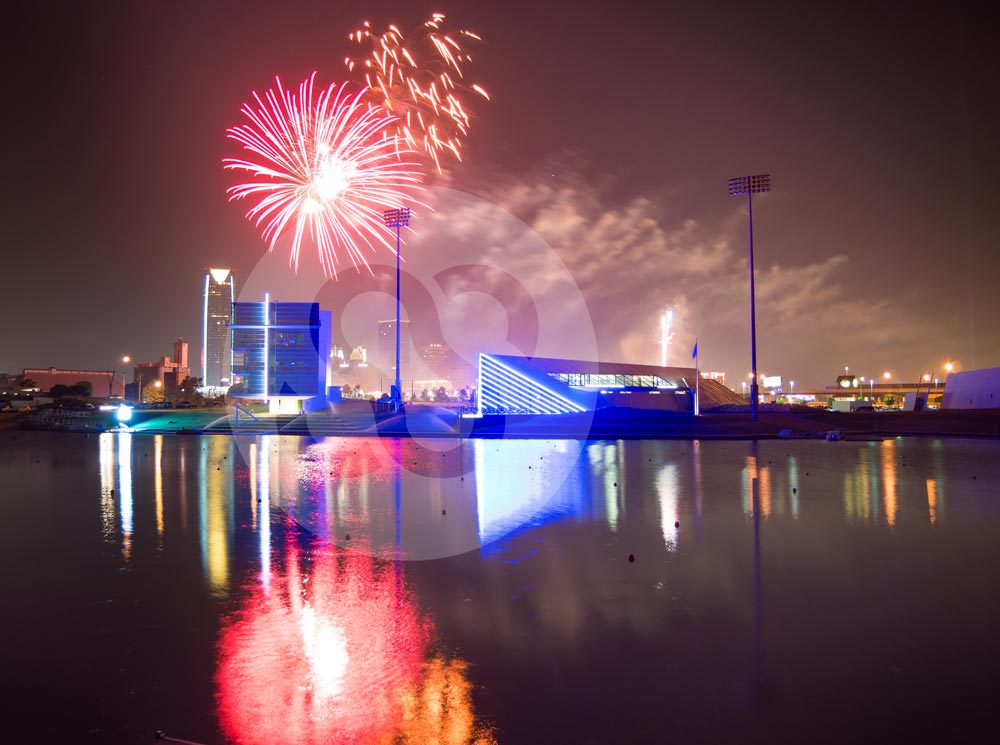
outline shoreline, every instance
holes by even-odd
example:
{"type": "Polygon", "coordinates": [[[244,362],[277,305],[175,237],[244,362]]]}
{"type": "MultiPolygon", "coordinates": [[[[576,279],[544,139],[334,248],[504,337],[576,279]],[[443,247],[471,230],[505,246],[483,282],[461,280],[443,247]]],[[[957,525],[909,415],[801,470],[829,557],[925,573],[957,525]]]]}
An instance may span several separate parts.
{"type": "Polygon", "coordinates": [[[34,427],[26,415],[5,415],[0,421],[0,428],[9,430],[86,432],[127,431],[134,434],[205,435],[284,435],[320,437],[378,437],[461,439],[686,440],[812,439],[835,440],[877,440],[899,437],[931,437],[1000,439],[1000,409],[844,413],[798,407],[761,411],[755,423],[747,411],[708,412],[699,416],[647,410],[607,410],[577,415],[519,416],[490,415],[479,418],[463,418],[454,410],[442,407],[420,406],[395,415],[376,415],[367,407],[350,407],[337,411],[288,416],[258,415],[256,419],[237,421],[232,411],[206,410],[179,410],[136,411],[127,430],[118,426],[112,411],[47,422],[34,427]]]}

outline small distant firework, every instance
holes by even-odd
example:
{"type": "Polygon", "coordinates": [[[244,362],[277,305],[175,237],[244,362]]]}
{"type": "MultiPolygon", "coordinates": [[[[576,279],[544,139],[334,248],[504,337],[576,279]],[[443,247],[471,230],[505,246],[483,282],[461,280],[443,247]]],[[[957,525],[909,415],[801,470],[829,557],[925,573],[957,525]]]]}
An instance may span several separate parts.
{"type": "Polygon", "coordinates": [[[317,248],[325,276],[336,277],[337,247],[343,247],[355,266],[368,265],[363,248],[381,244],[394,251],[393,234],[383,223],[382,213],[385,208],[395,208],[410,202],[423,173],[418,164],[402,157],[413,151],[395,135],[396,118],[366,103],[367,90],[350,91],[347,85],[332,84],[314,96],[315,72],[298,86],[298,93],[283,88],[280,79],[262,97],[253,91],[254,102],[245,103],[241,110],[250,123],[228,129],[228,137],[240,143],[255,159],[225,158],[224,168],[248,173],[253,179],[227,189],[230,201],[247,198],[258,200],[245,214],[260,230],[271,251],[285,230],[293,230],[290,263],[297,269],[302,241],[307,232],[317,248]]]}
{"type": "Polygon", "coordinates": [[[462,66],[472,59],[462,45],[470,40],[479,41],[480,37],[467,30],[445,31],[444,15],[436,13],[412,37],[405,37],[394,24],[383,32],[375,31],[369,22],[349,36],[351,40],[371,48],[365,57],[344,59],[350,72],[362,73],[369,90],[386,112],[399,118],[396,134],[409,148],[423,152],[432,159],[437,170],[441,171],[440,154],[448,152],[460,161],[463,141],[470,127],[470,113],[462,100],[471,92],[489,101],[489,95],[480,85],[465,83],[462,66]]]}

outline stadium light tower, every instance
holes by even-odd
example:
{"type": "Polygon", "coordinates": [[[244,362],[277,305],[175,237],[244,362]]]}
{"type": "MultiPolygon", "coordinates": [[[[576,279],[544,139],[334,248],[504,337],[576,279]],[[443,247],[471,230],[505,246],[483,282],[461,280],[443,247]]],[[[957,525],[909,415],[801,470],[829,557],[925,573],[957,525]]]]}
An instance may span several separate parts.
{"type": "Polygon", "coordinates": [[[758,404],[758,382],[756,358],[755,305],[754,262],[752,216],[752,193],[770,192],[770,177],[767,173],[758,175],[730,178],[728,184],[730,196],[747,196],[748,212],[749,240],[750,305],[751,353],[752,378],[751,385],[751,413],[753,422],[757,420],[758,404]]]}
{"type": "Polygon", "coordinates": [[[401,271],[400,264],[401,228],[408,227],[411,217],[411,208],[398,208],[384,211],[385,226],[396,229],[396,252],[397,256],[396,267],[396,314],[395,365],[395,379],[391,397],[393,409],[397,412],[402,408],[402,395],[400,361],[400,316],[401,310],[400,293],[401,271]]]}

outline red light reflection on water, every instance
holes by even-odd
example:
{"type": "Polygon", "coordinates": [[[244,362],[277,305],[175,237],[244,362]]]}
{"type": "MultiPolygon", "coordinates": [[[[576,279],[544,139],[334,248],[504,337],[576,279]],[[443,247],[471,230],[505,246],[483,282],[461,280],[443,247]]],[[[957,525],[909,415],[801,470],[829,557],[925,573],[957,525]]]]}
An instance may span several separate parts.
{"type": "Polygon", "coordinates": [[[496,745],[491,729],[476,724],[465,661],[427,655],[434,631],[431,621],[420,614],[402,575],[402,565],[351,552],[304,553],[293,546],[286,553],[284,574],[272,576],[269,585],[255,585],[243,608],[226,622],[219,641],[219,661],[216,679],[219,716],[226,735],[233,741],[247,745],[282,743],[355,745],[392,742],[402,745],[436,742],[446,745],[496,745]]]}
{"type": "Polygon", "coordinates": [[[354,553],[304,555],[292,548],[287,555],[286,576],[272,578],[269,589],[258,587],[222,632],[217,680],[220,719],[227,736],[240,743],[359,743],[377,741],[398,728],[405,702],[421,674],[430,633],[429,623],[421,618],[393,563],[380,568],[372,558],[354,553]]]}

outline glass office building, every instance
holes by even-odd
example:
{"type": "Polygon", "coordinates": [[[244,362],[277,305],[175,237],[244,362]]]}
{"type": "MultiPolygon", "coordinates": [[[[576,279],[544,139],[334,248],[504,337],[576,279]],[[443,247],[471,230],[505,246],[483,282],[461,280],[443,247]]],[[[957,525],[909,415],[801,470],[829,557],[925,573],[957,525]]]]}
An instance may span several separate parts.
{"type": "Polygon", "coordinates": [[[329,311],[321,310],[318,303],[272,302],[268,298],[263,302],[233,302],[230,327],[232,344],[232,372],[242,380],[238,392],[231,391],[231,395],[245,399],[268,400],[272,411],[296,411],[304,406],[308,409],[325,406],[328,382],[331,319],[329,311]]]}

